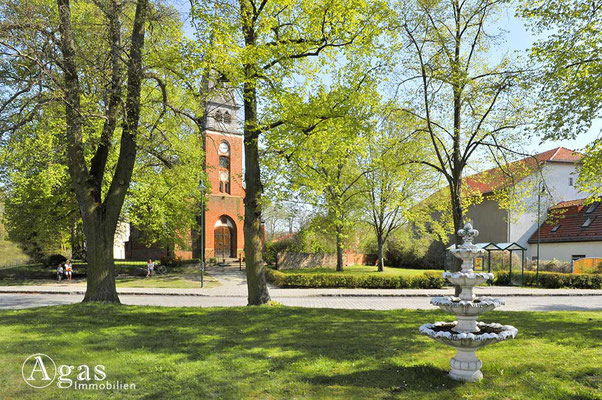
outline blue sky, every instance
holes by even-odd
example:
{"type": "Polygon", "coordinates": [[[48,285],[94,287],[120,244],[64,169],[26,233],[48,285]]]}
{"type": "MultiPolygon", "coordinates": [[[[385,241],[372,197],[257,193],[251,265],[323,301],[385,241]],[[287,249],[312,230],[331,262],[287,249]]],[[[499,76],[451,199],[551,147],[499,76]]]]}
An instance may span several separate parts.
{"type": "MultiPolygon", "coordinates": [[[[536,39],[526,29],[522,21],[514,17],[514,10],[507,10],[499,21],[499,27],[506,32],[506,49],[500,48],[499,52],[510,51],[516,51],[525,54],[536,39]]],[[[560,146],[576,150],[581,149],[597,138],[602,130],[602,119],[595,120],[588,132],[572,140],[547,141],[540,144],[539,139],[534,139],[529,150],[536,152],[543,152],[560,146]]]]}
{"type": "MultiPolygon", "coordinates": [[[[498,22],[498,28],[505,31],[505,43],[496,48],[496,52],[501,55],[508,52],[517,52],[525,54],[535,39],[526,29],[522,21],[514,17],[514,9],[509,9],[503,14],[498,22]]],[[[576,150],[581,149],[597,138],[602,130],[602,119],[595,120],[588,132],[572,140],[545,141],[541,143],[539,138],[534,138],[529,147],[525,150],[535,153],[543,152],[560,146],[576,150]]],[[[192,37],[194,32],[189,23],[188,14],[190,8],[190,4],[189,0],[169,0],[180,12],[184,23],[184,29],[185,33],[188,37],[192,37]]]]}

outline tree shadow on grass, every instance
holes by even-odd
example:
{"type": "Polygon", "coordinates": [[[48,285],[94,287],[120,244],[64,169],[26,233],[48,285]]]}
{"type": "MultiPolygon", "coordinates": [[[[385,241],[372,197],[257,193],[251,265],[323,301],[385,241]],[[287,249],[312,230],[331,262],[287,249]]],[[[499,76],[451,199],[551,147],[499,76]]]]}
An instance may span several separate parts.
{"type": "MultiPolygon", "coordinates": [[[[0,313],[0,327],[10,327],[12,334],[5,339],[6,345],[0,351],[0,355],[31,354],[47,349],[51,338],[69,337],[70,347],[80,350],[82,361],[95,352],[110,354],[143,354],[154,358],[210,365],[228,373],[214,374],[210,371],[198,371],[198,381],[189,385],[207,385],[224,391],[217,394],[237,397],[240,382],[256,381],[265,384],[271,380],[266,371],[281,375],[293,374],[296,379],[321,388],[327,393],[337,386],[351,388],[389,392],[392,397],[450,389],[462,384],[450,380],[446,370],[427,364],[398,366],[392,359],[401,356],[410,359],[425,360],[429,351],[452,351],[418,334],[418,324],[451,318],[440,311],[405,311],[330,310],[281,307],[249,307],[213,309],[144,307],[95,304],[76,304],[65,307],[48,307],[0,313]],[[330,367],[342,364],[348,373],[325,373],[330,367]]],[[[601,343],[598,313],[502,313],[494,312],[485,320],[515,325],[519,330],[519,340],[535,340],[576,347],[585,352],[601,343]]],[[[174,371],[174,380],[184,384],[174,371]]]]}
{"type": "Polygon", "coordinates": [[[319,375],[306,380],[315,385],[331,386],[335,385],[340,386],[344,386],[374,388],[375,387],[395,393],[412,392],[436,392],[442,390],[452,389],[465,383],[455,381],[449,378],[449,371],[426,364],[406,366],[386,365],[379,369],[361,370],[346,374],[319,375]]]}

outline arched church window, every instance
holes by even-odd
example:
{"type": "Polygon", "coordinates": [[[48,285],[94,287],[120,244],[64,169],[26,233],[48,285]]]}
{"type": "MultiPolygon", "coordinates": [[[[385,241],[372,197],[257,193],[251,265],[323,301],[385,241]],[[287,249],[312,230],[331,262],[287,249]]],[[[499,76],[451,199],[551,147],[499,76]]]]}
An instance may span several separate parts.
{"type": "Polygon", "coordinates": [[[217,111],[216,111],[214,115],[214,119],[218,122],[222,122],[223,120],[223,116],[221,111],[219,110],[217,111]]]}
{"type": "MultiPolygon", "coordinates": [[[[219,180],[219,192],[226,193],[230,194],[230,159],[229,155],[219,155],[219,168],[218,172],[219,180]]],[[[220,148],[221,151],[221,145],[220,148]]]]}
{"type": "Polygon", "coordinates": [[[230,113],[227,111],[226,111],[223,116],[224,123],[226,124],[230,124],[232,122],[232,118],[230,113]]]}

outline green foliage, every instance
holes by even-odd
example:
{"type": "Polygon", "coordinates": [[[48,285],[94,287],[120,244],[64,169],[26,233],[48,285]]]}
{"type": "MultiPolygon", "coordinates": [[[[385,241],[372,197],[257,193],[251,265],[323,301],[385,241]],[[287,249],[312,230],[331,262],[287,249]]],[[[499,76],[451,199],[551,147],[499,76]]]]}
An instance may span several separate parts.
{"type": "Polygon", "coordinates": [[[349,239],[354,223],[360,220],[358,215],[362,200],[362,179],[366,172],[359,167],[357,160],[365,155],[372,132],[372,119],[373,109],[379,102],[379,97],[376,91],[376,81],[370,76],[359,77],[357,73],[342,77],[328,88],[324,85],[317,89],[317,93],[306,99],[299,97],[295,99],[296,106],[290,109],[302,110],[295,124],[275,129],[266,136],[267,146],[271,149],[266,164],[273,179],[271,183],[278,196],[290,196],[293,192],[303,201],[322,211],[318,218],[323,221],[318,226],[324,233],[329,232],[337,245],[341,246],[349,239]]]}
{"type": "MultiPolygon", "coordinates": [[[[602,33],[602,11],[597,3],[575,0],[556,0],[541,2],[524,1],[520,5],[517,12],[532,32],[539,37],[531,49],[530,56],[537,73],[528,77],[539,94],[537,104],[539,108],[534,129],[539,133],[543,133],[544,138],[557,139],[573,138],[588,131],[596,119],[602,117],[602,62],[599,56],[602,33]]],[[[578,187],[584,192],[590,194],[593,200],[602,196],[602,186],[600,182],[602,159],[602,141],[599,137],[584,148],[585,155],[577,182],[578,187]]]]}
{"type": "Polygon", "coordinates": [[[443,269],[445,257],[445,245],[440,241],[432,238],[431,235],[414,236],[410,230],[406,230],[400,229],[392,236],[385,247],[385,265],[398,268],[412,268],[431,269],[436,268],[443,269]]]}
{"type": "Polygon", "coordinates": [[[277,261],[278,254],[285,251],[294,251],[297,244],[296,238],[286,238],[273,242],[267,243],[263,252],[263,257],[265,262],[269,265],[275,265],[277,261]]]}
{"type": "Polygon", "coordinates": [[[596,140],[587,146],[586,146],[584,151],[585,155],[582,159],[582,163],[580,167],[577,182],[578,187],[583,191],[590,194],[590,200],[593,201],[602,199],[602,182],[600,178],[602,175],[602,140],[596,140]]]}
{"type": "MultiPolygon", "coordinates": [[[[9,0],[0,7],[3,21],[9,29],[0,33],[3,47],[10,53],[13,46],[29,54],[32,58],[4,57],[1,61],[0,85],[12,88],[0,98],[3,102],[19,89],[24,91],[2,108],[0,123],[12,136],[0,146],[0,159],[6,191],[6,223],[10,238],[24,246],[29,253],[39,255],[72,247],[83,241],[80,215],[67,168],[67,156],[64,136],[65,124],[61,84],[63,77],[44,70],[38,71],[44,84],[32,85],[27,74],[36,72],[35,56],[51,65],[60,57],[55,41],[46,42],[45,28],[58,26],[56,4],[49,0],[36,0],[25,7],[21,2],[9,0]],[[31,21],[27,26],[21,21],[31,21]]],[[[161,3],[153,3],[144,56],[145,78],[142,85],[141,118],[137,134],[137,160],[122,216],[145,230],[147,242],[166,242],[168,238],[180,239],[195,223],[194,219],[199,211],[200,194],[197,188],[201,176],[203,163],[202,143],[196,123],[184,115],[203,116],[203,103],[197,94],[200,83],[199,71],[192,72],[186,58],[187,40],[182,36],[181,23],[174,9],[161,3]]],[[[80,67],[79,78],[82,89],[83,146],[88,168],[102,135],[111,75],[110,63],[107,56],[110,52],[106,2],[83,1],[72,5],[72,22],[77,44],[77,62],[80,67]]],[[[101,190],[106,196],[114,172],[120,148],[122,111],[120,107],[115,133],[110,140],[110,149],[101,190]]],[[[120,8],[122,36],[130,35],[135,3],[126,1],[120,8]]],[[[126,70],[121,69],[122,103],[125,97],[126,70]]],[[[129,41],[123,40],[121,52],[128,54],[129,41]]]]}
{"type": "MultiPolygon", "coordinates": [[[[559,288],[599,289],[602,289],[602,274],[576,274],[545,272],[539,272],[539,287],[554,289],[559,288]]],[[[505,286],[510,285],[510,277],[508,272],[497,272],[492,284],[505,286]]],[[[537,286],[536,272],[530,271],[525,271],[524,276],[524,285],[532,287],[537,286]]],[[[513,273],[513,282],[521,276],[520,272],[513,273]]]]}
{"type": "Polygon", "coordinates": [[[271,283],[279,287],[290,288],[381,288],[391,289],[396,288],[435,289],[442,288],[446,281],[438,274],[427,272],[421,275],[414,276],[371,274],[354,275],[339,273],[284,273],[270,269],[266,269],[266,279],[271,283]]]}
{"type": "Polygon", "coordinates": [[[40,113],[40,120],[35,120],[23,127],[19,135],[15,135],[0,147],[0,163],[3,168],[4,191],[5,201],[4,218],[9,240],[19,243],[29,255],[40,260],[44,254],[63,250],[70,240],[72,231],[79,218],[76,199],[72,189],[65,158],[65,148],[61,144],[62,124],[58,117],[58,107],[49,106],[40,113]]]}
{"type": "Polygon", "coordinates": [[[600,42],[602,38],[602,11],[597,3],[577,0],[568,0],[532,1],[524,0],[519,3],[518,13],[532,32],[539,37],[531,49],[530,55],[537,73],[528,77],[537,87],[539,109],[536,128],[538,132],[542,132],[546,138],[573,138],[589,129],[593,120],[601,116],[602,106],[602,62],[598,56],[600,42]]]}

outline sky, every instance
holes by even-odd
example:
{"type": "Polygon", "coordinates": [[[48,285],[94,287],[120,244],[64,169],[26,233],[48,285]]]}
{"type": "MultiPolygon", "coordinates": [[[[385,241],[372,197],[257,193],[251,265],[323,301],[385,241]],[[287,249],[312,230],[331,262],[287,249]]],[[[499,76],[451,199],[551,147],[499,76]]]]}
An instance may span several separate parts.
{"type": "MultiPolygon", "coordinates": [[[[494,53],[496,53],[500,56],[508,52],[516,52],[525,54],[536,39],[527,30],[523,22],[514,16],[514,9],[508,9],[499,19],[497,28],[505,32],[505,42],[494,49],[494,53]]],[[[597,138],[602,133],[602,119],[595,120],[588,132],[573,139],[541,142],[540,138],[535,137],[525,150],[532,153],[540,153],[558,147],[564,147],[575,150],[583,149],[588,144],[597,138]]],[[[194,37],[194,30],[191,26],[189,16],[190,4],[190,0],[167,0],[172,4],[180,11],[181,17],[184,22],[184,31],[186,36],[190,38],[194,37]]]]}
{"type": "MultiPolygon", "coordinates": [[[[500,48],[498,52],[511,51],[520,52],[524,54],[534,42],[537,39],[527,31],[523,22],[515,17],[513,10],[507,10],[500,19],[499,23],[499,27],[506,31],[506,44],[505,49],[500,48]]],[[[533,152],[543,152],[560,146],[575,150],[580,150],[597,138],[602,130],[602,119],[597,119],[593,123],[588,132],[572,140],[547,141],[541,144],[538,138],[534,139],[529,150],[533,152]]]]}

